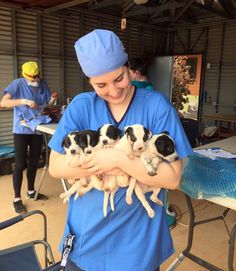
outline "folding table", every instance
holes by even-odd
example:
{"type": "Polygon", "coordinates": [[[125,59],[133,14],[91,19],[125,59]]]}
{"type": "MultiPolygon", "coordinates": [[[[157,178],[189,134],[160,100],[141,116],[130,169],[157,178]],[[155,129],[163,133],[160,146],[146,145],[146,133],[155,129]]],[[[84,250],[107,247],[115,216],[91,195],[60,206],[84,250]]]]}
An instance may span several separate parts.
{"type": "MultiPolygon", "coordinates": [[[[189,195],[185,194],[190,218],[188,237],[188,242],[186,247],[180,254],[166,270],[167,271],[171,271],[175,270],[184,259],[187,258],[202,266],[208,270],[215,271],[225,271],[203,259],[197,256],[190,253],[194,237],[194,228],[199,225],[215,221],[216,220],[223,220],[224,223],[229,234],[229,239],[228,262],[228,271],[234,271],[233,263],[234,259],[234,252],[236,233],[236,220],[230,233],[224,220],[224,219],[230,209],[236,211],[236,191],[235,193],[235,197],[230,198],[224,197],[218,197],[206,198],[205,200],[215,203],[227,208],[222,215],[216,217],[210,218],[204,220],[198,221],[195,220],[195,214],[194,209],[192,205],[191,198],[189,195]]],[[[222,140],[216,141],[216,142],[199,147],[196,149],[205,148],[209,148],[218,147],[222,149],[230,152],[236,154],[236,136],[222,140]]],[[[236,185],[236,179],[235,182],[236,185]]]]}

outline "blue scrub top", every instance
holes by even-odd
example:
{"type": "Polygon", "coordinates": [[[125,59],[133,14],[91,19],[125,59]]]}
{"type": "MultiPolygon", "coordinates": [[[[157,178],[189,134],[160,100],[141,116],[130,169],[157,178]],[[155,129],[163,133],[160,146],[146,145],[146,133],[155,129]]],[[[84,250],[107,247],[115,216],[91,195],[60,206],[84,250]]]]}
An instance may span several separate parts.
{"type": "MultiPolygon", "coordinates": [[[[145,195],[155,212],[155,216],[153,219],[149,218],[145,210],[135,195],[133,195],[133,203],[131,206],[127,205],[125,198],[126,188],[120,188],[115,196],[115,211],[113,212],[108,208],[108,216],[104,219],[103,212],[103,192],[94,189],[88,193],[74,201],[73,197],[70,198],[65,230],[63,240],[69,232],[75,234],[73,248],[69,256],[72,261],[83,270],[90,271],[153,271],[174,252],[173,246],[168,226],[165,208],[158,206],[149,200],[150,193],[145,195]]],[[[55,133],[49,143],[50,148],[60,153],[65,153],[61,145],[63,139],[71,130],[97,129],[104,124],[109,123],[113,124],[123,130],[125,126],[139,123],[151,130],[153,134],[168,131],[175,141],[177,146],[177,151],[181,159],[192,153],[192,151],[175,110],[164,95],[160,92],[143,89],[139,89],[135,91],[129,106],[126,112],[120,122],[116,122],[106,102],[94,92],[83,93],[76,96],[68,106],[57,128],[55,133]]],[[[162,189],[159,196],[162,201],[164,197],[164,189],[162,189]]]]}
{"type": "Polygon", "coordinates": [[[13,133],[18,134],[34,134],[38,131],[33,132],[30,128],[25,127],[21,125],[21,120],[24,120],[24,115],[28,117],[33,116],[31,117],[37,116],[42,108],[50,101],[51,97],[51,92],[48,87],[45,81],[40,80],[39,87],[35,88],[32,87],[27,84],[27,80],[24,78],[20,78],[15,80],[10,84],[6,87],[3,94],[9,93],[12,99],[27,99],[35,101],[39,108],[40,109],[31,109],[28,105],[23,105],[15,106],[14,108],[13,131],[13,133]]]}

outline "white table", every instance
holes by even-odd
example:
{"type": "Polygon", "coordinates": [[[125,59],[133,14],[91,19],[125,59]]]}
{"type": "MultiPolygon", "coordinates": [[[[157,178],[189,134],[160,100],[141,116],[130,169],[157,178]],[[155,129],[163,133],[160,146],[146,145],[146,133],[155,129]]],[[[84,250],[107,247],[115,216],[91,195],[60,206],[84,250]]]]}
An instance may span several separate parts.
{"type": "Polygon", "coordinates": [[[36,130],[46,134],[53,135],[55,131],[58,124],[56,123],[50,123],[48,124],[43,124],[37,125],[36,130]]]}
{"type": "MultiPolygon", "coordinates": [[[[36,130],[42,132],[44,139],[46,151],[46,156],[44,168],[40,178],[38,187],[36,191],[35,198],[36,201],[39,192],[43,183],[45,175],[48,169],[49,160],[49,156],[48,139],[48,135],[53,135],[56,129],[57,125],[57,123],[51,123],[47,124],[41,124],[37,125],[36,130]]],[[[61,178],[61,180],[64,190],[67,191],[68,189],[65,180],[61,178]]]]}
{"type": "MultiPolygon", "coordinates": [[[[190,253],[190,250],[192,246],[193,240],[194,227],[198,225],[211,222],[217,220],[223,220],[228,213],[229,209],[236,210],[236,198],[219,198],[221,197],[213,198],[209,198],[205,200],[207,200],[225,207],[228,208],[223,214],[217,217],[211,218],[205,220],[199,221],[195,221],[195,215],[193,207],[191,201],[191,199],[187,194],[186,197],[190,218],[190,223],[188,237],[188,243],[186,247],[180,254],[174,262],[168,267],[166,271],[172,271],[176,269],[179,264],[183,261],[185,257],[206,268],[213,271],[225,271],[210,263],[190,253]]],[[[199,147],[196,149],[203,149],[215,147],[219,147],[222,149],[230,152],[236,154],[236,136],[217,141],[216,142],[199,147]]],[[[233,271],[234,269],[233,267],[234,251],[236,232],[236,221],[231,231],[230,236],[229,242],[228,263],[228,270],[233,271]]]]}
{"type": "MultiPolygon", "coordinates": [[[[196,148],[197,149],[203,149],[207,148],[218,147],[226,151],[236,154],[236,136],[234,136],[232,137],[217,141],[213,143],[207,144],[203,146],[196,148]]],[[[207,200],[212,202],[223,206],[231,209],[236,210],[236,197],[235,199],[231,198],[209,198],[211,199],[207,199],[207,200]]]]}

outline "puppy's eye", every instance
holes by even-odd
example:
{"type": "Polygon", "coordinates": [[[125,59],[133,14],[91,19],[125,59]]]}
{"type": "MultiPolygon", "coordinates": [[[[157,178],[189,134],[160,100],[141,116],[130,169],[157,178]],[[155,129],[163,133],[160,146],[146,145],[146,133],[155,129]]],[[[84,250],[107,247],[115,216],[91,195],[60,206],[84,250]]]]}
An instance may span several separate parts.
{"type": "Polygon", "coordinates": [[[136,141],[136,137],[133,135],[131,135],[130,138],[131,141],[134,142],[136,141]]]}
{"type": "Polygon", "coordinates": [[[143,138],[143,140],[145,143],[148,139],[148,135],[145,134],[143,138]]]}

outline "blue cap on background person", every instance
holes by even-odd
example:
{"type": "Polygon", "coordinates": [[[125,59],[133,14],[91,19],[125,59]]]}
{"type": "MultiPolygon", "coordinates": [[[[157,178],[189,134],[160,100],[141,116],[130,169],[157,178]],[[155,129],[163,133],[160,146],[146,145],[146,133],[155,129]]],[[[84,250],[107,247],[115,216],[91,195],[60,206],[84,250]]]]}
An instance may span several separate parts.
{"type": "Polygon", "coordinates": [[[111,31],[103,29],[96,29],[77,40],[75,44],[75,48],[78,60],[84,74],[88,77],[94,77],[99,76],[112,71],[124,65],[128,60],[128,56],[121,41],[115,33],[111,31]]]}

